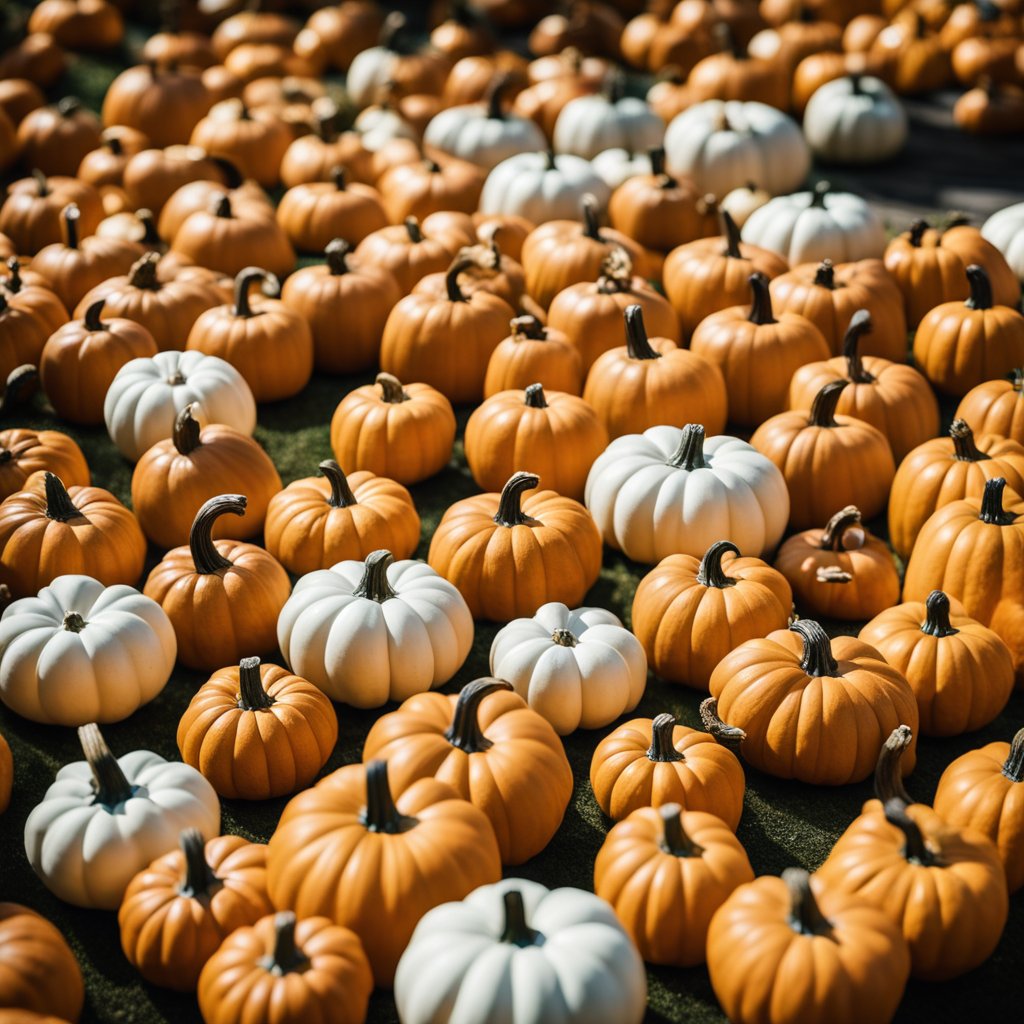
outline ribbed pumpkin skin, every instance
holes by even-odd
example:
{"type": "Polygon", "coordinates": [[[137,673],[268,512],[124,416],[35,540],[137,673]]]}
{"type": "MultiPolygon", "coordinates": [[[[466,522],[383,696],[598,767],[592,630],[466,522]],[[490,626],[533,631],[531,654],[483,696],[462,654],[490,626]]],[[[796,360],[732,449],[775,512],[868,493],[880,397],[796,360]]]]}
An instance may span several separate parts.
{"type": "Polygon", "coordinates": [[[977,436],[996,434],[1024,445],[1024,374],[1015,370],[1012,381],[1000,379],[988,381],[978,385],[962,398],[956,410],[956,418],[965,420],[977,436]]]}
{"type": "Polygon", "coordinates": [[[5,381],[13,370],[24,364],[38,365],[41,354],[48,338],[68,321],[68,313],[56,295],[47,289],[39,287],[25,287],[20,293],[3,295],[3,306],[0,310],[0,379],[5,381]]]}
{"type": "Polygon", "coordinates": [[[541,328],[542,338],[535,338],[514,332],[500,343],[490,357],[484,384],[484,399],[503,391],[523,389],[538,381],[549,391],[580,395],[583,388],[583,371],[582,360],[578,349],[570,345],[564,332],[548,328],[541,328]]]}
{"type": "Polygon", "coordinates": [[[29,477],[40,471],[51,471],[68,486],[89,486],[90,472],[84,455],[75,441],[67,435],[58,431],[13,428],[0,431],[0,501],[22,489],[29,477]]]}

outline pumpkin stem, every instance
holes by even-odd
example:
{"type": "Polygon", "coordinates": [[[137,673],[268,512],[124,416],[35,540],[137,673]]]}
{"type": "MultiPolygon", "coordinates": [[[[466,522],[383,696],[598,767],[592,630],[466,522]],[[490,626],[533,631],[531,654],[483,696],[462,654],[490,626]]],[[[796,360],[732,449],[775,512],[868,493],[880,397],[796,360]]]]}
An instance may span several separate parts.
{"type": "Polygon", "coordinates": [[[364,561],[364,573],[353,593],[354,596],[369,599],[381,604],[397,596],[395,592],[391,587],[387,577],[387,570],[394,560],[393,554],[386,549],[378,549],[367,556],[364,561]]]}
{"type": "Polygon", "coordinates": [[[600,273],[596,286],[599,293],[604,294],[617,294],[630,291],[632,279],[632,261],[626,249],[614,243],[602,262],[600,273]]]}
{"type": "Polygon", "coordinates": [[[548,404],[544,393],[542,384],[536,383],[528,386],[525,390],[525,397],[524,404],[529,407],[534,408],[547,408],[548,404]]]}
{"type": "Polygon", "coordinates": [[[101,320],[101,314],[105,304],[105,298],[100,298],[89,306],[86,310],[83,318],[83,322],[86,329],[91,332],[102,331],[106,329],[101,320]]]}
{"type": "Polygon", "coordinates": [[[829,636],[819,623],[808,619],[801,619],[791,624],[788,628],[800,634],[803,640],[803,654],[800,665],[802,671],[812,677],[835,677],[839,675],[839,666],[831,651],[831,642],[829,636]]]}
{"type": "Polygon", "coordinates": [[[661,145],[648,150],[652,174],[656,180],[657,187],[661,189],[666,190],[676,187],[678,183],[666,170],[665,161],[665,150],[661,145]]]}
{"type": "Polygon", "coordinates": [[[929,635],[941,638],[956,634],[960,631],[950,624],[950,602],[948,597],[942,590],[933,590],[926,600],[926,618],[921,627],[921,631],[929,635]]]}
{"type": "Polygon", "coordinates": [[[509,75],[503,72],[495,75],[489,84],[483,98],[486,108],[486,119],[491,120],[505,121],[506,117],[503,107],[504,94],[509,84],[509,75]]]}
{"type": "Polygon", "coordinates": [[[731,749],[738,748],[746,736],[745,731],[739,727],[728,725],[719,717],[717,709],[717,700],[709,696],[702,701],[699,707],[699,712],[702,723],[706,731],[721,745],[731,749]]]}
{"type": "Polygon", "coordinates": [[[555,171],[558,169],[553,149],[549,147],[544,153],[546,161],[545,171],[555,171]]]}
{"type": "Polygon", "coordinates": [[[401,53],[398,43],[399,34],[405,29],[407,22],[405,15],[397,11],[392,11],[384,20],[379,36],[378,45],[385,49],[401,53]]]}
{"type": "Polygon", "coordinates": [[[821,911],[814,897],[811,887],[809,873],[802,868],[792,867],[784,870],[781,877],[789,892],[791,904],[790,926],[800,935],[819,936],[831,934],[831,924],[821,911]]]}
{"type": "Polygon", "coordinates": [[[719,208],[719,214],[723,227],[723,233],[726,243],[724,255],[730,258],[741,259],[742,255],[740,248],[741,238],[740,230],[727,210],[719,208]]]}
{"type": "Polygon", "coordinates": [[[842,353],[847,365],[847,378],[854,383],[871,383],[875,382],[875,377],[864,369],[859,349],[859,344],[861,337],[871,333],[873,329],[873,324],[869,310],[861,309],[854,312],[846,331],[843,342],[842,353]]]}
{"type": "Polygon", "coordinates": [[[244,516],[247,504],[247,497],[236,494],[227,494],[214,497],[205,502],[198,511],[190,529],[189,544],[196,573],[202,575],[212,574],[231,567],[232,563],[218,552],[211,535],[213,524],[221,515],[229,513],[240,516],[244,516]]]}
{"type": "Polygon", "coordinates": [[[92,785],[95,792],[94,802],[111,810],[127,801],[134,793],[136,788],[129,782],[117,760],[110,750],[103,737],[97,724],[91,723],[78,728],[77,732],[80,744],[93,777],[92,785]]]}
{"type": "Polygon", "coordinates": [[[850,382],[846,379],[838,379],[827,383],[822,387],[813,400],[808,425],[825,428],[836,428],[838,424],[835,418],[835,413],[841,392],[850,382]]]}
{"type": "Polygon", "coordinates": [[[44,480],[46,507],[46,517],[57,522],[66,522],[83,514],[74,504],[60,478],[50,472],[46,472],[44,480]]]}
{"type": "Polygon", "coordinates": [[[239,188],[244,182],[244,178],[238,166],[232,161],[222,156],[214,156],[210,158],[221,172],[224,178],[224,182],[227,187],[232,190],[239,188]]]}
{"type": "Polygon", "coordinates": [[[79,248],[79,227],[80,211],[76,203],[69,203],[63,210],[61,215],[66,241],[66,245],[70,248],[76,250],[79,248]]]}
{"type": "Polygon", "coordinates": [[[507,482],[501,492],[498,509],[493,519],[499,526],[510,527],[521,525],[531,525],[536,522],[521,510],[521,504],[523,492],[536,488],[539,484],[539,477],[532,473],[520,471],[514,474],[507,482]]]}
{"type": "Polygon", "coordinates": [[[726,575],[722,565],[722,557],[728,550],[739,556],[741,551],[735,544],[727,540],[721,540],[712,544],[705,553],[701,561],[696,578],[697,582],[702,586],[723,589],[736,585],[736,580],[726,575]]]}
{"type": "Polygon", "coordinates": [[[81,633],[87,624],[86,621],[80,613],[75,611],[68,611],[64,616],[62,624],[64,630],[77,634],[81,633]]]}
{"type": "Polygon", "coordinates": [[[901,761],[904,751],[909,748],[913,740],[913,733],[909,726],[900,725],[890,733],[883,744],[876,765],[873,785],[875,796],[884,803],[891,799],[896,798],[908,803],[913,803],[912,799],[904,787],[901,761]]]}
{"type": "Polygon", "coordinates": [[[582,198],[583,236],[598,241],[603,241],[600,231],[597,199],[592,193],[586,193],[582,198]]]}
{"type": "Polygon", "coordinates": [[[816,183],[812,191],[812,195],[810,204],[810,208],[816,208],[825,209],[825,199],[831,190],[831,182],[823,180],[816,183]]]}
{"type": "Polygon", "coordinates": [[[74,96],[67,96],[58,101],[56,108],[62,117],[70,117],[80,111],[82,106],[80,100],[74,96]]]}
{"type": "Polygon", "coordinates": [[[675,468],[692,472],[697,469],[708,467],[703,454],[703,448],[705,437],[705,427],[701,424],[687,424],[682,427],[680,441],[675,451],[667,461],[667,465],[675,468]]]}
{"type": "Polygon", "coordinates": [[[330,484],[331,492],[327,502],[331,508],[346,508],[358,504],[357,500],[347,480],[345,473],[334,459],[325,459],[318,464],[318,469],[330,484]]]}
{"type": "Polygon", "coordinates": [[[818,286],[826,287],[831,290],[835,289],[834,270],[834,266],[831,260],[825,259],[819,265],[816,272],[813,283],[818,286]]]}
{"type": "Polygon", "coordinates": [[[47,197],[51,192],[46,175],[39,168],[34,168],[31,172],[31,176],[35,181],[37,189],[37,193],[39,197],[47,197]]]}
{"type": "Polygon", "coordinates": [[[344,167],[340,165],[336,165],[330,169],[329,174],[332,181],[337,191],[346,191],[346,172],[344,167]]]}
{"type": "Polygon", "coordinates": [[[908,239],[912,247],[918,248],[922,245],[923,237],[925,233],[929,228],[928,222],[922,219],[918,219],[911,224],[908,233],[908,239]]]}
{"type": "Polygon", "coordinates": [[[447,270],[445,278],[446,291],[448,300],[452,302],[467,302],[467,297],[462,291],[458,282],[458,276],[464,271],[476,267],[478,263],[468,250],[461,250],[447,270]]]}
{"type": "Polygon", "coordinates": [[[845,507],[831,517],[824,528],[819,541],[819,549],[837,551],[843,550],[843,542],[844,536],[848,530],[855,526],[859,526],[862,521],[862,515],[859,509],[853,504],[845,507]]]}
{"type": "Polygon", "coordinates": [[[522,892],[518,889],[512,889],[504,893],[503,898],[505,916],[503,929],[499,941],[515,945],[521,948],[534,945],[541,934],[530,928],[526,920],[522,892]]]}
{"type": "Polygon", "coordinates": [[[13,294],[18,294],[21,290],[23,286],[20,270],[21,270],[20,261],[17,256],[12,256],[7,259],[6,264],[9,274],[8,278],[4,286],[5,290],[13,294]]]}
{"type": "Polygon", "coordinates": [[[1024,727],[1016,733],[1011,742],[1009,752],[1002,768],[1001,774],[1015,783],[1024,782],[1024,727]]]}
{"type": "Polygon", "coordinates": [[[140,243],[150,246],[156,247],[163,246],[163,241],[159,235],[154,217],[152,211],[144,208],[136,211],[136,216],[143,227],[143,236],[140,243]]]}
{"type": "Polygon", "coordinates": [[[940,861],[936,855],[927,845],[918,825],[907,813],[907,803],[897,796],[884,802],[884,814],[887,821],[901,830],[904,836],[903,857],[911,864],[927,867],[939,865],[940,861]]]}
{"type": "Polygon", "coordinates": [[[200,424],[195,417],[196,403],[190,403],[179,412],[175,420],[172,437],[174,446],[180,455],[188,455],[201,445],[200,435],[201,431],[200,424]]]}
{"type": "Polygon", "coordinates": [[[544,326],[537,317],[530,315],[524,315],[510,320],[510,328],[512,337],[516,340],[524,339],[535,340],[546,340],[546,332],[544,326]]]}
{"type": "Polygon", "coordinates": [[[39,376],[37,368],[29,363],[17,367],[8,375],[3,393],[0,397],[0,415],[15,410],[22,409],[29,404],[32,396],[39,387],[39,376]]]}
{"type": "Polygon", "coordinates": [[[994,304],[992,289],[989,277],[984,268],[976,264],[970,264],[966,270],[970,288],[970,294],[965,303],[966,307],[973,310],[984,310],[992,308],[994,304]]]}
{"type": "Polygon", "coordinates": [[[551,637],[552,641],[559,646],[571,648],[576,647],[579,642],[577,637],[568,629],[559,627],[553,630],[551,637]]]}
{"type": "Polygon", "coordinates": [[[259,657],[242,658],[239,664],[239,698],[236,706],[245,711],[254,711],[268,708],[274,704],[275,700],[265,690],[262,679],[259,657]]]}
{"type": "Polygon", "coordinates": [[[673,742],[673,733],[676,723],[675,717],[667,712],[654,717],[652,724],[652,739],[646,755],[650,761],[661,763],[675,762],[684,760],[684,755],[675,748],[673,742]]]}
{"type": "Polygon", "coordinates": [[[728,52],[735,60],[740,61],[748,59],[748,53],[739,43],[728,23],[720,22],[714,25],[713,33],[720,52],[728,52]]]}
{"type": "Polygon", "coordinates": [[[135,262],[130,268],[128,284],[133,287],[146,290],[159,290],[161,286],[157,276],[157,268],[160,258],[159,253],[150,251],[146,253],[135,262]]]}
{"type": "Polygon", "coordinates": [[[185,861],[185,876],[178,889],[179,894],[187,898],[199,898],[210,895],[213,889],[219,886],[220,880],[207,862],[205,854],[205,841],[199,830],[191,827],[184,829],[181,833],[179,842],[185,861]]]}
{"type": "Polygon", "coordinates": [[[681,820],[683,809],[678,803],[669,803],[661,806],[657,809],[663,824],[663,834],[660,844],[661,849],[673,856],[680,857],[699,857],[705,849],[695,842],[685,831],[681,820]]]}
{"type": "Polygon", "coordinates": [[[382,389],[382,401],[389,404],[399,404],[409,400],[409,396],[405,391],[403,386],[397,377],[385,372],[379,372],[374,380],[382,389]]]}
{"type": "Polygon", "coordinates": [[[387,762],[383,760],[373,760],[365,765],[367,804],[361,815],[361,822],[368,831],[377,833],[396,834],[409,830],[417,823],[415,819],[399,813],[394,803],[390,789],[388,778],[387,762]]]}
{"type": "Polygon", "coordinates": [[[326,262],[329,272],[333,276],[339,276],[349,272],[347,258],[352,249],[351,243],[338,237],[329,242],[325,249],[326,262]]]}
{"type": "Polygon", "coordinates": [[[256,314],[251,305],[249,297],[251,287],[254,282],[261,281],[263,294],[277,294],[280,289],[278,278],[273,274],[259,267],[250,266],[243,269],[236,276],[234,286],[234,315],[243,318],[248,318],[256,314]]]}
{"type": "Polygon", "coordinates": [[[660,354],[650,345],[643,318],[643,310],[640,305],[635,303],[626,307],[624,314],[626,333],[626,346],[629,359],[650,360],[661,358],[660,354]]]}
{"type": "Polygon", "coordinates": [[[223,219],[231,219],[234,215],[230,198],[227,193],[216,193],[212,195],[210,202],[210,209],[214,216],[223,219]]]}
{"type": "Polygon", "coordinates": [[[773,315],[768,279],[762,272],[755,272],[748,277],[748,282],[751,287],[753,296],[751,310],[747,320],[756,325],[769,325],[777,322],[773,315]]]}
{"type": "Polygon", "coordinates": [[[479,707],[484,698],[491,694],[502,690],[510,691],[514,688],[506,681],[491,677],[483,677],[466,684],[459,693],[451,723],[444,735],[451,745],[468,754],[485,751],[493,746],[493,742],[484,735],[479,723],[479,707]]]}
{"type": "Polygon", "coordinates": [[[274,916],[274,946],[269,955],[260,962],[261,966],[270,973],[278,977],[303,968],[310,961],[296,945],[295,938],[296,916],[293,911],[281,911],[274,916]]]}
{"type": "Polygon", "coordinates": [[[976,444],[973,432],[965,420],[958,418],[953,421],[948,432],[953,440],[955,458],[960,461],[977,462],[991,458],[979,449],[976,444]]]}
{"type": "Polygon", "coordinates": [[[980,520],[988,524],[1003,526],[1008,526],[1016,521],[1017,516],[1003,508],[1003,492],[1006,485],[1006,479],[1001,477],[987,480],[986,482],[979,515],[980,520]]]}
{"type": "Polygon", "coordinates": [[[424,237],[422,233],[418,219],[413,216],[405,217],[404,225],[410,240],[413,244],[417,244],[423,241],[424,237]]]}

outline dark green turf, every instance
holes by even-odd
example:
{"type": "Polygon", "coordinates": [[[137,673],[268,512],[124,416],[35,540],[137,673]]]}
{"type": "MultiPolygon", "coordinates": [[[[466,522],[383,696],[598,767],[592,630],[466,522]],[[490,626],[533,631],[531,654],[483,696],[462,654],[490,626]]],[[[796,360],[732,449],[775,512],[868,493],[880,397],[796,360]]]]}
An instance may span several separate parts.
{"type": "MultiPolygon", "coordinates": [[[[53,898],[32,873],[24,856],[22,824],[63,763],[81,758],[73,730],[38,726],[18,719],[0,706],[0,729],[10,742],[15,760],[15,786],[10,808],[0,820],[0,899],[13,899],[33,907],[58,924],[66,934],[82,966],[88,991],[83,1021],[185,1024],[199,1019],[193,997],[172,994],[142,983],[120,952],[115,914],[72,909],[53,898]]],[[[794,863],[815,869],[870,792],[867,784],[831,790],[784,782],[748,770],[748,789],[739,834],[757,873],[777,873],[794,863]]],[[[1011,900],[1011,919],[999,948],[987,964],[963,979],[940,985],[910,984],[897,1021],[953,1022],[988,1015],[1014,1020],[1012,1001],[1024,995],[1024,893],[1011,900]]],[[[285,482],[312,474],[318,461],[329,455],[328,424],[336,404],[347,391],[371,378],[314,380],[296,400],[260,408],[257,437],[273,458],[285,482]]],[[[607,827],[592,798],[588,782],[589,760],[604,731],[568,736],[565,745],[577,780],[574,798],[558,834],[544,853],[513,873],[552,885],[592,886],[592,864],[607,827]]],[[[204,676],[179,669],[161,696],[126,722],[103,729],[112,748],[118,755],[141,746],[176,759],[175,731],[179,717],[204,676]]],[[[706,1024],[723,1020],[703,969],[681,970],[651,968],[649,1020],[706,1024]]],[[[1024,700],[1018,692],[1003,715],[987,729],[963,738],[921,741],[918,767],[908,784],[915,798],[930,801],[943,768],[956,756],[983,743],[1007,738],[1024,725],[1024,700]]],[[[423,523],[423,541],[417,555],[425,557],[428,540],[445,507],[477,490],[466,469],[459,442],[454,463],[440,475],[412,489],[423,523]]],[[[128,501],[131,467],[121,459],[103,430],[68,430],[83,446],[96,482],[128,501]]],[[[644,570],[610,554],[587,603],[609,607],[627,621],[634,589],[644,570]]],[[[223,831],[266,841],[286,801],[258,803],[223,802],[223,831]]],[[[54,95],[75,91],[97,109],[104,90],[124,59],[76,61],[54,95]]],[[[683,723],[698,727],[698,696],[652,679],[637,714],[675,713],[683,723]]],[[[372,721],[382,712],[360,712],[338,705],[340,739],[325,772],[359,759],[362,742],[372,721]]],[[[481,625],[469,660],[447,690],[488,672],[488,652],[495,628],[481,625]]],[[[368,1018],[377,1024],[397,1020],[389,994],[376,994],[368,1018]]],[[[36,412],[24,425],[54,427],[54,416],[37,400],[36,412]]],[[[460,435],[467,415],[460,413],[460,435]]]]}

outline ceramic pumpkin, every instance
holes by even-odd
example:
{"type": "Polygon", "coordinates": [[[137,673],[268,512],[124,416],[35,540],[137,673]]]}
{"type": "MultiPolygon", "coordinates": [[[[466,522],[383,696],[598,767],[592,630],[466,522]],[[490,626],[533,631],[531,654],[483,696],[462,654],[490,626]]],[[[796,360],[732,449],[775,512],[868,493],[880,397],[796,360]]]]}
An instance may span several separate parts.
{"type": "Polygon", "coordinates": [[[511,334],[503,340],[491,354],[484,382],[484,398],[488,399],[502,391],[524,389],[539,381],[551,391],[579,396],[583,387],[583,367],[579,350],[569,343],[565,333],[545,326],[536,316],[526,315],[514,318],[510,323],[511,334]]]}
{"type": "Polygon", "coordinates": [[[368,733],[363,750],[363,762],[386,759],[392,784],[399,793],[420,778],[434,778],[451,786],[459,795],[481,809],[489,818],[497,839],[503,865],[519,865],[536,855],[550,842],[560,826],[573,789],[572,772],[561,743],[551,726],[501,679],[485,678],[467,683],[457,695],[421,694],[410,697],[395,711],[377,720],[368,733]],[[519,762],[530,765],[529,773],[523,771],[519,762]]]}
{"type": "Polygon", "coordinates": [[[568,606],[578,606],[599,575],[601,559],[601,537],[589,513],[580,503],[545,489],[524,500],[523,492],[539,487],[539,476],[522,470],[511,476],[501,491],[463,499],[449,507],[435,531],[428,554],[428,563],[460,590],[474,618],[506,622],[518,616],[532,615],[543,603],[560,600],[568,606]],[[510,586],[510,572],[515,568],[515,587],[510,586]]]}
{"type": "Polygon", "coordinates": [[[1024,370],[1016,368],[1003,379],[996,379],[977,385],[962,398],[956,410],[956,417],[969,423],[978,435],[987,434],[997,434],[1024,445],[1024,370]]]}
{"type": "Polygon", "coordinates": [[[631,618],[633,631],[642,644],[653,672],[667,681],[706,691],[713,669],[724,656],[744,642],[787,626],[793,603],[791,587],[785,576],[758,558],[741,556],[736,544],[725,540],[712,543],[701,558],[686,554],[668,555],[642,579],[634,594],[631,618]]]}
{"type": "Polygon", "coordinates": [[[50,471],[72,486],[89,486],[90,472],[84,455],[75,441],[69,436],[58,431],[11,428],[0,432],[0,500],[23,489],[25,483],[32,474],[42,470],[50,471]]]}
{"type": "Polygon", "coordinates": [[[452,1004],[472,1007],[468,1021],[514,1019],[520,1024],[545,1024],[555,1005],[563,1024],[639,1024],[645,1014],[647,986],[642,961],[630,938],[607,903],[592,893],[572,888],[548,889],[536,882],[513,878],[480,887],[461,901],[441,905],[424,915],[401,959],[395,979],[395,1002],[405,1024],[447,1024],[452,1004]],[[548,995],[538,1001],[538,991],[548,995]]]}
{"type": "Polygon", "coordinates": [[[212,786],[196,771],[187,765],[169,762],[151,751],[136,750],[115,759],[95,723],[81,727],[78,734],[86,760],[64,765],[25,823],[25,853],[34,871],[55,896],[78,907],[115,910],[135,873],[177,845],[181,829],[194,826],[205,838],[212,838],[220,832],[220,805],[212,786]]]}
{"type": "Polygon", "coordinates": [[[270,651],[275,647],[277,618],[291,590],[285,569],[262,548],[239,540],[212,540],[211,530],[217,519],[224,514],[245,515],[246,499],[243,495],[220,495],[206,501],[195,514],[187,546],[172,548],[148,575],[143,592],[160,604],[172,622],[178,641],[178,657],[189,668],[210,670],[239,660],[250,651],[270,651]]]}
{"type": "Polygon", "coordinates": [[[205,840],[195,828],[185,828],[180,835],[180,847],[156,859],[131,879],[118,912],[121,946],[128,961],[151,984],[180,991],[194,991],[204,964],[232,932],[255,923],[273,910],[266,892],[266,846],[232,835],[205,840]]]}
{"type": "Polygon", "coordinates": [[[738,825],[742,811],[745,777],[738,757],[719,740],[740,738],[741,733],[731,729],[727,737],[717,731],[721,723],[712,723],[713,734],[678,725],[673,715],[665,713],[652,719],[640,718],[626,722],[603,739],[595,749],[590,768],[590,781],[596,802],[604,814],[616,821],[622,820],[639,808],[676,804],[688,811],[701,811],[717,815],[733,832],[738,825]]]}

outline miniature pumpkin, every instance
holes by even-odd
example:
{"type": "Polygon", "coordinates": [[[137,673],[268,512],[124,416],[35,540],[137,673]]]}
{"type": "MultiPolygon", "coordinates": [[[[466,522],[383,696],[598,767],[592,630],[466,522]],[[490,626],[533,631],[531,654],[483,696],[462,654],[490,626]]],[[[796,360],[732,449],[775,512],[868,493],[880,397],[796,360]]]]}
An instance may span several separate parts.
{"type": "Polygon", "coordinates": [[[37,170],[28,177],[14,181],[8,186],[7,197],[0,206],[0,230],[10,239],[18,253],[35,254],[48,245],[60,242],[64,237],[63,211],[72,204],[79,208],[78,232],[84,238],[94,233],[104,215],[100,194],[93,186],[71,177],[56,176],[48,177],[37,170]]]}
{"type": "Polygon", "coordinates": [[[61,46],[89,51],[113,49],[121,42],[124,34],[124,26],[121,14],[115,5],[104,0],[45,0],[35,6],[27,26],[30,33],[47,33],[61,46]]]}
{"type": "MultiPolygon", "coordinates": [[[[102,120],[105,125],[123,125],[144,133],[155,148],[187,143],[196,126],[210,110],[211,101],[198,69],[186,66],[160,66],[153,61],[126,68],[109,85],[103,99],[102,120]]],[[[198,142],[210,151],[215,151],[203,142],[198,142]]]]}
{"type": "Polygon", "coordinates": [[[23,163],[31,168],[39,168],[44,174],[74,176],[84,156],[100,143],[101,127],[99,118],[75,97],[67,96],[54,105],[41,107],[27,114],[17,128],[17,148],[23,163]]]}
{"type": "Polygon", "coordinates": [[[72,438],[57,431],[14,428],[0,431],[0,500],[22,490],[28,478],[38,471],[47,470],[67,481],[70,486],[89,486],[90,472],[82,451],[72,438]]]}
{"type": "Polygon", "coordinates": [[[1021,227],[1021,215],[1024,211],[1024,203],[1016,203],[1001,209],[987,219],[981,229],[981,236],[1001,253],[1009,268],[1020,280],[1024,280],[1024,246],[1021,241],[1024,237],[1021,227]]]}
{"type": "Polygon", "coordinates": [[[518,865],[537,855],[550,842],[561,823],[573,790],[572,772],[558,736],[545,719],[528,706],[524,697],[511,693],[511,683],[485,677],[466,684],[457,695],[422,694],[409,697],[397,710],[378,719],[368,733],[363,750],[363,762],[386,759],[394,789],[399,793],[421,778],[434,778],[451,786],[459,795],[481,809],[488,816],[497,838],[503,865],[518,865]],[[518,760],[530,765],[529,773],[521,772],[518,760]]]}
{"type": "Polygon", "coordinates": [[[720,660],[742,643],[787,626],[793,602],[792,592],[785,576],[758,558],[741,556],[737,545],[724,540],[711,544],[701,558],[686,554],[668,555],[637,585],[632,605],[632,629],[643,646],[653,672],[661,679],[706,691],[713,670],[720,660]],[[726,553],[736,556],[725,562],[726,553]]]}
{"type": "Polygon", "coordinates": [[[214,155],[227,158],[241,170],[245,177],[252,178],[265,188],[278,184],[281,163],[293,138],[284,122],[272,113],[258,109],[250,111],[242,99],[228,99],[215,104],[195,126],[188,141],[214,155]]]}
{"type": "Polygon", "coordinates": [[[538,487],[540,477],[528,472],[516,472],[500,492],[466,498],[450,506],[433,534],[427,561],[438,572],[457,586],[475,617],[505,623],[518,616],[530,616],[547,601],[560,601],[569,606],[578,606],[599,575],[601,559],[601,537],[588,511],[577,502],[546,489],[523,501],[522,492],[538,487]],[[515,566],[515,586],[510,586],[510,569],[515,566]]]}
{"type": "Polygon", "coordinates": [[[37,84],[25,77],[7,77],[0,87],[0,106],[14,127],[31,111],[45,105],[46,100],[43,91],[37,84]]]}
{"type": "Polygon", "coordinates": [[[357,131],[338,132],[339,110],[331,101],[317,100],[312,104],[311,132],[300,136],[290,144],[281,162],[280,174],[283,185],[288,188],[305,183],[328,180],[332,168],[341,167],[357,181],[372,181],[371,154],[357,131]]]}
{"type": "Polygon", "coordinates": [[[149,984],[186,992],[195,990],[203,966],[232,932],[254,923],[273,910],[266,892],[266,847],[234,835],[219,836],[206,841],[195,828],[185,828],[180,835],[180,848],[162,855],[137,874],[128,885],[118,915],[122,949],[127,959],[149,984]]]}
{"type": "Polygon", "coordinates": [[[583,369],[579,350],[569,343],[563,332],[544,326],[534,315],[524,315],[510,321],[511,334],[500,343],[490,357],[484,383],[484,398],[488,399],[501,392],[528,388],[534,381],[542,382],[553,392],[561,392],[571,395],[579,395],[583,385],[583,369]]]}
{"type": "Polygon", "coordinates": [[[249,651],[269,651],[275,648],[277,619],[291,591],[286,571],[270,554],[255,545],[235,540],[212,540],[211,529],[221,514],[245,515],[246,497],[228,494],[209,499],[196,513],[187,546],[174,548],[150,571],[143,592],[158,602],[170,618],[178,640],[179,661],[191,668],[209,670],[237,661],[249,651]]]}
{"type": "MultiPolygon", "coordinates": [[[[488,244],[480,243],[463,247],[459,252],[459,260],[465,258],[465,264],[459,273],[459,283],[464,295],[469,295],[478,290],[486,291],[503,299],[510,307],[527,311],[541,312],[538,306],[526,293],[524,272],[520,263],[500,251],[496,238],[492,237],[488,244]]],[[[413,289],[414,294],[443,298],[447,292],[445,272],[438,272],[422,278],[413,289]]],[[[436,218],[454,219],[465,216],[462,227],[471,238],[474,231],[470,217],[453,212],[442,212],[432,216],[436,218]]]]}
{"type": "Polygon", "coordinates": [[[336,6],[315,10],[307,20],[306,26],[316,33],[324,47],[331,65],[336,70],[345,71],[359,52],[372,46],[376,43],[384,16],[375,3],[364,0],[345,0],[336,6]]]}
{"type": "Polygon", "coordinates": [[[961,399],[956,411],[956,417],[974,425],[978,434],[996,434],[1020,443],[1024,443],[1024,370],[1015,367],[1005,378],[987,381],[977,385],[961,399]]]}
{"type": "Polygon", "coordinates": [[[92,576],[104,585],[135,584],[142,572],[146,551],[145,539],[134,516],[110,492],[94,487],[71,487],[69,491],[53,473],[45,471],[45,487],[40,491],[24,490],[10,496],[0,506],[0,582],[6,583],[16,597],[32,596],[59,576],[71,573],[92,576]]]}
{"type": "MultiPolygon", "coordinates": [[[[919,714],[912,689],[899,671],[888,665],[874,648],[854,638],[841,635],[831,640],[819,624],[811,619],[803,619],[762,639],[746,641],[723,659],[711,675],[710,690],[722,720],[746,733],[741,749],[744,757],[752,766],[780,778],[793,778],[816,785],[844,785],[870,776],[884,739],[901,723],[910,723],[915,732],[919,714]],[[801,705],[807,700],[808,713],[795,716],[790,713],[795,701],[801,705]]],[[[912,747],[904,761],[905,773],[913,768],[915,752],[912,747]]]]}
{"type": "Polygon", "coordinates": [[[66,69],[67,59],[63,49],[49,32],[31,32],[18,43],[5,51],[0,59],[0,76],[6,77],[11,76],[28,78],[36,84],[45,87],[52,86],[66,69]]]}
{"type": "Polygon", "coordinates": [[[1024,129],[1024,90],[1012,83],[998,83],[984,76],[975,87],[962,94],[955,104],[953,110],[954,123],[969,134],[984,136],[1016,136],[1024,129]]]}
{"type": "Polygon", "coordinates": [[[59,299],[48,288],[21,285],[20,275],[14,278],[19,284],[16,291],[0,287],[0,374],[4,379],[18,367],[27,364],[38,364],[47,339],[67,322],[68,315],[59,299]]]}
{"type": "Polygon", "coordinates": [[[379,192],[368,185],[347,182],[344,168],[336,167],[331,170],[332,182],[316,182],[296,185],[285,193],[277,209],[277,221],[298,251],[322,251],[332,239],[341,236],[359,243],[369,234],[386,226],[388,222],[379,192]]]}
{"type": "Polygon", "coordinates": [[[395,278],[403,295],[409,294],[419,280],[429,274],[447,270],[457,251],[466,242],[447,235],[424,233],[417,218],[408,216],[403,224],[383,228],[366,237],[355,250],[354,256],[361,264],[373,266],[391,273],[395,278]]]}

